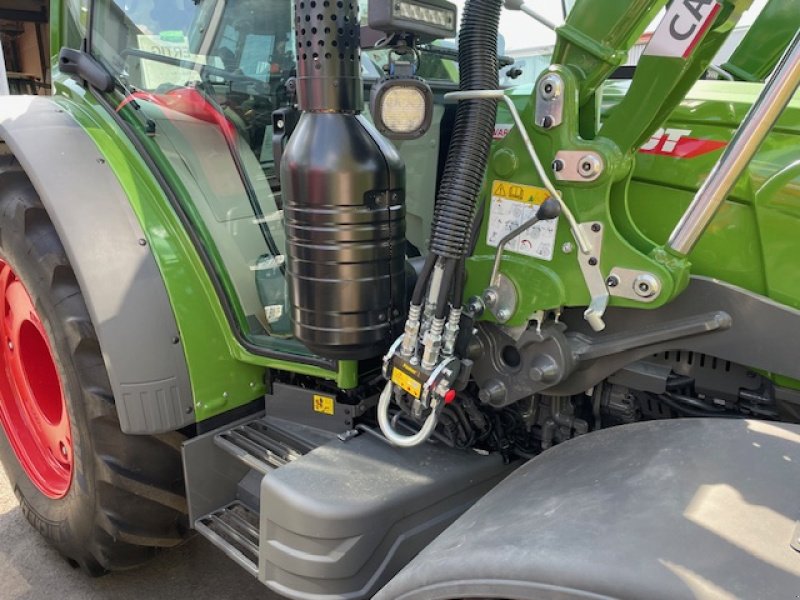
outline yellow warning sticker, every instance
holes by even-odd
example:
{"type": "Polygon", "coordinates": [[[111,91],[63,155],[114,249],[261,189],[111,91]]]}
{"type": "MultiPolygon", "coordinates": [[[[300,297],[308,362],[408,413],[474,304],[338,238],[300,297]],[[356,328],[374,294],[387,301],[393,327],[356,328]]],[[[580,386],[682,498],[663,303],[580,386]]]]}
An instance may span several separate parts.
{"type": "Polygon", "coordinates": [[[320,395],[313,395],[313,411],[329,415],[334,415],[334,411],[335,403],[334,398],[320,395]]]}
{"type": "Polygon", "coordinates": [[[397,385],[406,392],[415,398],[419,398],[421,393],[421,383],[417,381],[396,367],[394,366],[391,379],[393,383],[397,385]]]}
{"type": "MultiPolygon", "coordinates": [[[[496,248],[500,241],[507,235],[535,216],[539,207],[550,195],[547,189],[498,180],[493,182],[487,244],[496,248]]],[[[554,219],[537,223],[510,241],[505,250],[549,261],[553,258],[558,219],[554,219]]]]}

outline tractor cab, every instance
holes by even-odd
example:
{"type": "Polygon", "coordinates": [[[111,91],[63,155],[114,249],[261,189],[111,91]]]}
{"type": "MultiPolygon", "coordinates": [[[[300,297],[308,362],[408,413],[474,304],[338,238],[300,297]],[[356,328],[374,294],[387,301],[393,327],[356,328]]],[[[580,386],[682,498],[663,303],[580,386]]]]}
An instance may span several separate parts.
{"type": "MultiPolygon", "coordinates": [[[[286,2],[255,2],[248,0],[173,0],[157,3],[98,0],[93,3],[91,19],[78,22],[90,30],[91,53],[111,75],[124,94],[114,108],[144,145],[174,189],[210,261],[238,332],[249,349],[257,353],[287,357],[339,370],[338,362],[319,358],[293,337],[289,317],[289,300],[285,280],[286,242],[279,172],[279,159],[299,115],[292,108],[296,102],[297,57],[309,50],[298,46],[292,6],[286,2]]],[[[420,52],[419,73],[425,77],[439,98],[429,131],[423,138],[396,144],[412,172],[405,200],[410,217],[419,222],[409,240],[416,255],[427,248],[425,231],[429,229],[441,151],[448,134],[440,128],[445,111],[440,95],[454,89],[458,78],[454,53],[443,46],[439,51],[420,52]]],[[[391,51],[377,48],[363,52],[359,71],[368,88],[384,75],[391,51]]],[[[320,58],[359,51],[346,40],[341,47],[320,49],[320,58]]],[[[366,21],[367,5],[363,3],[362,21],[366,21]]]]}

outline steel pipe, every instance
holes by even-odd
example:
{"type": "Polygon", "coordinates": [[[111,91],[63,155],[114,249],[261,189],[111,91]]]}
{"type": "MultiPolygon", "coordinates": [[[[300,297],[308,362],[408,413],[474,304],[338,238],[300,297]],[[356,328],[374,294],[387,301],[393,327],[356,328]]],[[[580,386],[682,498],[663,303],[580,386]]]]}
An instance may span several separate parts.
{"type": "Polygon", "coordinates": [[[673,231],[667,245],[681,255],[689,254],[778,119],[800,84],[800,32],[798,32],[756,102],[747,115],[720,159],[673,231]]]}

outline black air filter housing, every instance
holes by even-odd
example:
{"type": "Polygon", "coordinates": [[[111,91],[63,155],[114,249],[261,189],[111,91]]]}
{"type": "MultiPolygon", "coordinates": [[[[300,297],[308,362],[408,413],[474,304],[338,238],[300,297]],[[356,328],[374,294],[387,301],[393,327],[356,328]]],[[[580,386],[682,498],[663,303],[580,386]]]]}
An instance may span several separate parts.
{"type": "Polygon", "coordinates": [[[401,331],[405,304],[405,166],[396,151],[360,113],[363,105],[360,71],[360,42],[357,0],[297,0],[296,11],[298,62],[298,101],[303,114],[288,143],[280,166],[287,237],[287,276],[292,301],[291,316],[294,335],[320,356],[336,359],[362,359],[378,356],[401,331]]]}

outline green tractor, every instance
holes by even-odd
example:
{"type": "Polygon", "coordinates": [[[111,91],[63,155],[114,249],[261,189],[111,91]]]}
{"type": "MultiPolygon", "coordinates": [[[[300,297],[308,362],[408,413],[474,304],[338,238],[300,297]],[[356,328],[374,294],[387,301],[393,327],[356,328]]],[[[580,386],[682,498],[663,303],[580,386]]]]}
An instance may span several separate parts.
{"type": "MultiPolygon", "coordinates": [[[[800,588],[800,100],[800,1],[771,0],[726,64],[712,63],[751,0],[577,0],[560,26],[551,66],[526,85],[499,90],[498,26],[503,0],[468,0],[461,16],[447,0],[51,0],[52,96],[14,96],[0,99],[0,364],[0,458],[27,518],[70,562],[93,575],[135,567],[197,531],[274,592],[292,599],[791,598],[800,588]],[[619,69],[652,20],[663,14],[635,68],[619,69]]],[[[527,4],[510,0],[505,6],[548,22],[527,4]]]]}

